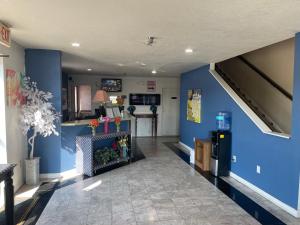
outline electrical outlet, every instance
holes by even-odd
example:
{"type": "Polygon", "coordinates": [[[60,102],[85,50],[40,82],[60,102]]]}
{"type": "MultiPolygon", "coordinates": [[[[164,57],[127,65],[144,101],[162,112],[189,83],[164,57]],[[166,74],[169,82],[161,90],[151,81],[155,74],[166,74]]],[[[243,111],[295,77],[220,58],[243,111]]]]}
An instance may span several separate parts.
{"type": "Polygon", "coordinates": [[[261,172],[261,168],[258,164],[256,167],[256,171],[259,175],[261,172]]]}
{"type": "Polygon", "coordinates": [[[232,157],[232,162],[235,163],[237,162],[237,158],[234,154],[232,157]]]}

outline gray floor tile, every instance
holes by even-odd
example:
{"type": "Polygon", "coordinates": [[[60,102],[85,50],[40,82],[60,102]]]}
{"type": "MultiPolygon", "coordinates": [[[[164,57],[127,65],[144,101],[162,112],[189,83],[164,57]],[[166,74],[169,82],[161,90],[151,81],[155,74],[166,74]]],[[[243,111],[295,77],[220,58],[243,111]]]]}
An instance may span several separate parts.
{"type": "Polygon", "coordinates": [[[142,222],[157,221],[158,219],[158,217],[155,209],[153,208],[144,208],[143,210],[136,212],[135,213],[135,217],[137,222],[142,222]]]}
{"type": "Polygon", "coordinates": [[[184,162],[162,143],[166,141],[174,141],[178,139],[174,138],[160,138],[156,139],[148,138],[139,138],[138,143],[147,158],[131,164],[59,189],[53,195],[38,221],[38,225],[58,224],[87,225],[180,225],[190,225],[243,224],[247,225],[254,224],[258,224],[252,217],[247,214],[237,205],[184,162]],[[101,184],[86,192],[86,188],[97,182],[101,184]]]}
{"type": "Polygon", "coordinates": [[[172,220],[181,219],[181,218],[176,208],[174,207],[172,208],[162,208],[156,209],[156,210],[159,220],[172,220]]]}
{"type": "Polygon", "coordinates": [[[128,225],[126,224],[131,225],[136,225],[136,221],[135,217],[133,213],[122,213],[120,214],[113,214],[112,217],[112,225],[128,225]]]}

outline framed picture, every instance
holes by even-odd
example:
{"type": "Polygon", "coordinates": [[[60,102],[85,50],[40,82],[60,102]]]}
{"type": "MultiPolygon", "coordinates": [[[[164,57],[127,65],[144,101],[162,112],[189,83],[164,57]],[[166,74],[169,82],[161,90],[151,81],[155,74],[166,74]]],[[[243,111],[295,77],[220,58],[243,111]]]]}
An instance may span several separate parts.
{"type": "Polygon", "coordinates": [[[105,78],[101,79],[101,86],[102,90],[106,91],[107,92],[121,92],[122,90],[122,79],[112,79],[105,78]]]}
{"type": "Polygon", "coordinates": [[[112,108],[114,116],[115,117],[121,117],[121,113],[120,112],[119,107],[114,107],[112,108]]]}
{"type": "Polygon", "coordinates": [[[113,108],[109,107],[107,107],[106,110],[106,116],[110,118],[114,118],[113,108]]]}
{"type": "Polygon", "coordinates": [[[199,89],[190,89],[192,90],[188,90],[187,109],[187,120],[197,123],[200,123],[201,121],[201,90],[199,89]]]}

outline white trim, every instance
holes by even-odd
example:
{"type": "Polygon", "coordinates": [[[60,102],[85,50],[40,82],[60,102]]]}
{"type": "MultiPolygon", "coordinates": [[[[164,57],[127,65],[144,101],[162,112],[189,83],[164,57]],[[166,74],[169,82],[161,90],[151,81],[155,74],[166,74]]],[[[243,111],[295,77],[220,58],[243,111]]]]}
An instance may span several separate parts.
{"type": "Polygon", "coordinates": [[[287,134],[282,133],[274,132],[265,124],[263,120],[261,120],[251,108],[241,99],[238,95],[215,70],[211,69],[214,68],[214,64],[212,63],[211,62],[209,71],[211,74],[223,88],[231,97],[236,103],[246,114],[261,131],[266,134],[275,136],[283,138],[290,139],[291,136],[287,134]]]}
{"type": "Polygon", "coordinates": [[[48,173],[40,174],[40,178],[43,179],[57,179],[57,178],[61,179],[65,179],[73,177],[80,175],[76,170],[77,169],[73,169],[59,173],[48,173]]]}
{"type": "Polygon", "coordinates": [[[189,153],[194,152],[194,149],[193,149],[187,145],[180,141],[179,140],[179,144],[183,146],[185,148],[191,152],[189,153]]]}
{"type": "Polygon", "coordinates": [[[280,133],[272,131],[273,132],[269,132],[265,133],[267,134],[279,137],[287,139],[290,139],[291,137],[291,135],[290,134],[280,133]]]}
{"type": "Polygon", "coordinates": [[[300,174],[299,176],[299,182],[298,186],[299,184],[298,189],[298,205],[297,206],[299,214],[300,216],[300,174]]]}
{"type": "Polygon", "coordinates": [[[258,194],[262,196],[276,205],[288,213],[298,218],[300,217],[300,211],[296,209],[295,209],[279,200],[256,186],[249,182],[232,172],[229,173],[230,177],[234,178],[234,179],[243,184],[258,194]]]}
{"type": "Polygon", "coordinates": [[[195,162],[194,149],[193,149],[187,145],[182,142],[179,142],[180,146],[181,145],[190,152],[190,163],[195,164],[195,162]]]}

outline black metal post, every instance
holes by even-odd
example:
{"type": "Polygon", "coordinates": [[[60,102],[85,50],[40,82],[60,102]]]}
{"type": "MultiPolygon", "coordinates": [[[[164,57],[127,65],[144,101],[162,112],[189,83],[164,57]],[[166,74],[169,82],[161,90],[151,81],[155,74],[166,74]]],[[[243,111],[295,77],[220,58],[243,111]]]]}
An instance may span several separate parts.
{"type": "Polygon", "coordinates": [[[6,223],[8,225],[15,225],[14,218],[14,189],[12,177],[11,178],[12,174],[10,174],[11,176],[7,176],[4,182],[5,182],[5,205],[6,223]]]}

